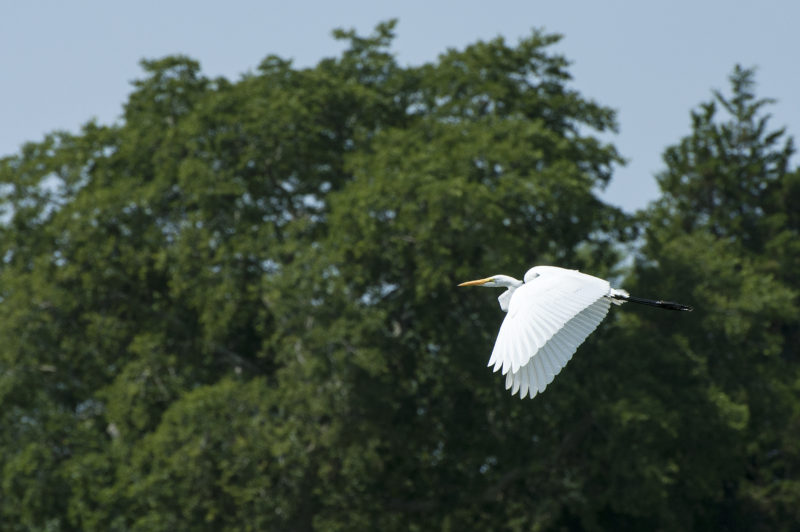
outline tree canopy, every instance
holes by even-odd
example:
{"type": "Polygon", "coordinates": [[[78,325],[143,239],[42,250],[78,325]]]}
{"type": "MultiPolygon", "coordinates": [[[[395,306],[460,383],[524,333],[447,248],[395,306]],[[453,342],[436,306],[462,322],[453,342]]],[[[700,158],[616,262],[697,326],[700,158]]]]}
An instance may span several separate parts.
{"type": "Polygon", "coordinates": [[[387,21],[368,36],[338,30],[348,48],[308,69],[271,55],[238,81],[206,78],[197,62],[182,55],[145,61],[118,124],[87,123],[79,133],[55,132],[0,161],[0,523],[8,530],[703,530],[791,530],[800,519],[800,375],[798,371],[800,267],[800,169],[792,166],[792,137],[770,126],[769,100],[756,97],[754,71],[736,66],[729,89],[691,112],[690,133],[665,150],[660,199],[632,217],[597,197],[623,159],[598,133],[616,130],[615,112],[572,87],[567,60],[551,50],[561,37],[536,30],[514,45],[500,38],[445,52],[428,65],[400,66],[391,51],[395,23],[387,21]],[[677,317],[646,308],[616,310],[545,393],[528,402],[513,398],[485,365],[502,316],[491,291],[458,292],[456,282],[494,273],[520,274],[533,264],[553,264],[613,278],[635,294],[687,300],[697,310],[677,317]]]}

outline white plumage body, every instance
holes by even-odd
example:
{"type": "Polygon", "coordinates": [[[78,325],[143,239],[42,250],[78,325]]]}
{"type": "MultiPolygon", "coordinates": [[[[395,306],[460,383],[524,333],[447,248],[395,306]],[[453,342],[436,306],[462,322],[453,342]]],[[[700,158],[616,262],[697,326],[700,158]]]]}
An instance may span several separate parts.
{"type": "Polygon", "coordinates": [[[611,304],[620,302],[611,298],[614,294],[628,295],[624,291],[612,289],[609,282],[577,271],[548,266],[537,266],[528,271],[521,286],[511,286],[500,298],[502,307],[505,299],[507,303],[507,315],[502,324],[488,365],[506,376],[506,388],[523,398],[541,393],[568,362],[576,350],[605,317],[611,304]]]}

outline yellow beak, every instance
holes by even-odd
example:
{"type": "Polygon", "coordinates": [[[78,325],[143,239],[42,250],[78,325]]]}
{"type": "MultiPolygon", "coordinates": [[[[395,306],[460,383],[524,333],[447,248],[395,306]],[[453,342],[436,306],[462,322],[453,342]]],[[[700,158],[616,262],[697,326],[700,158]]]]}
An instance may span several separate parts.
{"type": "Polygon", "coordinates": [[[458,284],[459,287],[468,286],[477,286],[482,285],[492,280],[494,278],[491,277],[477,280],[469,281],[462,283],[458,284]]]}

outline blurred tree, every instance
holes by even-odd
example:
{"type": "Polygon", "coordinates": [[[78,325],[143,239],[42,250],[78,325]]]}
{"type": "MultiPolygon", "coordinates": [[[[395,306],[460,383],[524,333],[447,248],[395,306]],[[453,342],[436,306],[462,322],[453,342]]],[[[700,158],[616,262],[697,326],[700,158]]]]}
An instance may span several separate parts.
{"type": "MultiPolygon", "coordinates": [[[[3,493],[0,520],[26,530],[41,528],[127,528],[133,516],[125,498],[129,480],[119,467],[161,423],[164,410],[189,390],[214,385],[228,374],[246,380],[275,373],[275,353],[270,344],[272,316],[262,301],[262,279],[291,264],[294,254],[318,238],[325,225],[326,195],[349,179],[342,162],[362,134],[388,119],[398,103],[354,77],[360,67],[349,50],[340,62],[325,61],[316,69],[298,70],[274,56],[264,60],[257,75],[247,75],[237,84],[201,77],[197,63],[182,56],[143,62],[147,78],[136,82],[120,125],[106,128],[89,123],[79,135],[55,134],[2,161],[3,207],[9,222],[2,226],[0,390],[2,434],[3,493]],[[284,235],[291,224],[295,231],[289,240],[284,235]]],[[[385,46],[391,24],[381,26],[373,46],[385,46]]]]}
{"type": "Polygon", "coordinates": [[[614,113],[569,88],[568,62],[548,49],[560,37],[536,32],[513,47],[500,39],[450,51],[421,67],[399,67],[390,51],[394,22],[365,37],[348,30],[334,33],[349,44],[343,54],[302,70],[272,55],[237,82],[202,77],[198,63],[181,56],[146,62],[119,125],[87,124],[79,134],[56,133],[0,161],[0,258],[0,521],[7,530],[513,530],[579,528],[689,528],[786,523],[795,516],[793,472],[798,454],[786,422],[796,419],[794,356],[789,338],[796,338],[797,215],[787,208],[798,195],[798,173],[787,170],[791,146],[767,130],[745,70],[731,100],[717,98],[736,118],[732,125],[714,122],[714,106],[696,114],[694,136],[667,152],[668,170],[660,179],[666,196],[643,217],[647,240],[632,281],[644,295],[689,294],[716,307],[673,321],[641,311],[627,312],[591,339],[554,386],[533,402],[514,400],[485,365],[502,315],[491,292],[462,293],[453,288],[459,280],[501,272],[520,274],[533,263],[552,263],[613,276],[620,243],[632,235],[628,217],[596,199],[621,157],[589,133],[615,129],[614,113]],[[697,203],[698,178],[714,191],[708,203],[697,203]]]}
{"type": "Polygon", "coordinates": [[[793,530],[799,520],[800,494],[795,476],[800,464],[798,449],[798,372],[800,266],[799,230],[796,202],[800,199],[800,170],[789,168],[794,143],[782,130],[770,130],[764,109],[771,101],[755,97],[754,71],[737,66],[730,78],[731,96],[715,92],[714,99],[691,113],[692,132],[663,154],[667,168],[658,177],[663,196],[641,217],[647,238],[629,290],[662,294],[690,294],[697,311],[679,327],[659,316],[644,320],[625,315],[622,340],[638,350],[642,345],[641,331],[648,331],[650,347],[646,352],[649,363],[663,365],[651,392],[660,390],[659,409],[684,415],[665,423],[670,430],[661,460],[674,466],[662,495],[667,513],[684,516],[679,527],[743,530],[793,530]],[[727,118],[718,118],[721,109],[727,118]]]}
{"type": "Polygon", "coordinates": [[[569,393],[581,387],[581,372],[564,379],[564,392],[544,397],[536,408],[507,396],[500,379],[484,368],[501,315],[493,293],[465,294],[454,289],[457,280],[496,270],[518,272],[535,262],[558,262],[600,271],[617,261],[611,238],[625,223],[623,215],[598,201],[592,191],[606,182],[618,157],[614,150],[581,133],[583,124],[603,129],[614,127],[613,114],[568,89],[564,59],[543,52],[556,38],[536,33],[513,49],[500,39],[444,54],[437,64],[414,69],[405,74],[416,84],[408,103],[409,117],[401,124],[377,130],[367,150],[354,151],[345,162],[354,179],[331,195],[327,236],[265,284],[276,321],[276,340],[283,355],[280,382],[289,384],[285,422],[305,434],[300,440],[315,442],[312,450],[294,447],[308,463],[308,474],[295,485],[312,501],[308,526],[321,530],[386,529],[525,529],[552,523],[562,504],[553,495],[576,488],[560,472],[559,448],[571,453],[587,421],[569,393]]]}
{"type": "Polygon", "coordinates": [[[624,217],[592,195],[609,180],[616,152],[584,133],[585,127],[614,128],[613,114],[569,89],[565,60],[546,51],[559,37],[535,33],[512,48],[501,39],[445,53],[437,63],[401,69],[389,51],[394,23],[385,23],[370,38],[339,30],[335,35],[351,43],[341,56],[300,70],[273,56],[237,83],[203,78],[196,62],[180,56],[142,63],[147,77],[136,82],[121,124],[107,127],[89,123],[79,135],[55,134],[1,163],[4,198],[0,374],[3,492],[0,515],[19,529],[278,529],[460,526],[478,519],[491,526],[538,522],[539,516],[516,515],[529,496],[523,487],[512,519],[489,511],[508,486],[544,466],[524,460],[520,451],[543,437],[552,446],[561,433],[544,436],[557,417],[515,405],[506,416],[509,399],[482,365],[500,316],[488,298],[454,293],[454,280],[492,268],[523,269],[533,261],[557,261],[603,269],[616,260],[611,243],[624,217]],[[522,423],[543,428],[517,436],[510,428],[522,423]]]}

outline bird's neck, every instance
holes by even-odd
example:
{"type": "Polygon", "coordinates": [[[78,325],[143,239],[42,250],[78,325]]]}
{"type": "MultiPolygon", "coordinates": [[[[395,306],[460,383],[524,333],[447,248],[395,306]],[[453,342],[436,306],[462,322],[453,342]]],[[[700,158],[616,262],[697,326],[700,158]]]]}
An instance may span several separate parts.
{"type": "Polygon", "coordinates": [[[495,278],[498,285],[507,287],[512,288],[517,288],[523,285],[524,283],[523,281],[516,279],[512,277],[503,275],[504,276],[496,276],[495,278]]]}

